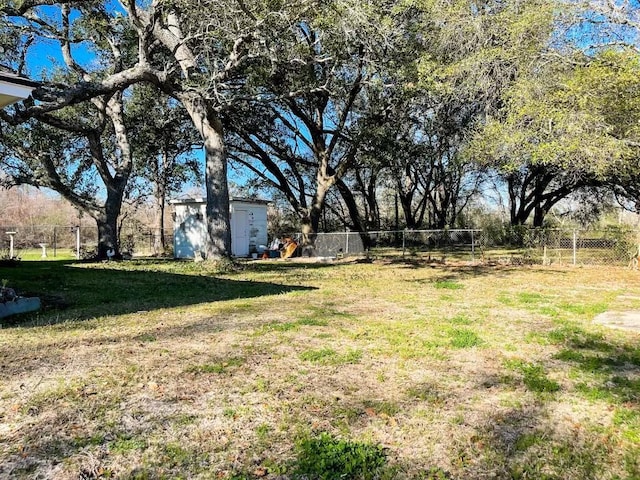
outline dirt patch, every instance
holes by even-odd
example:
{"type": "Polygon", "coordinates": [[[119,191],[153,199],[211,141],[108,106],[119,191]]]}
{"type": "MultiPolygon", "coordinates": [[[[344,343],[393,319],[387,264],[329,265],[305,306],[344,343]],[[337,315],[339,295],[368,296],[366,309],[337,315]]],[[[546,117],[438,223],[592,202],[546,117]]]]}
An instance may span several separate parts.
{"type": "Polygon", "coordinates": [[[632,311],[620,312],[610,311],[597,315],[594,319],[594,323],[614,328],[633,331],[640,333],[640,311],[632,311]]]}

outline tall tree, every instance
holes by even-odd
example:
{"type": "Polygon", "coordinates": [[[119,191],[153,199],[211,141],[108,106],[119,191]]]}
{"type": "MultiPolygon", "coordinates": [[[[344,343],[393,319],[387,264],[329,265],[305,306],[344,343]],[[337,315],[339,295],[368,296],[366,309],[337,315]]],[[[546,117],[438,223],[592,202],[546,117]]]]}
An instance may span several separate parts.
{"type": "Polygon", "coordinates": [[[117,222],[126,188],[133,166],[129,135],[124,122],[124,110],[122,93],[118,93],[106,99],[96,97],[93,102],[66,108],[14,127],[4,126],[0,131],[0,164],[6,176],[4,180],[8,184],[27,184],[46,187],[56,191],[75,206],[95,219],[98,230],[98,258],[107,258],[107,250],[113,250],[115,256],[119,255],[117,222]]]}
{"type": "Polygon", "coordinates": [[[354,205],[350,189],[343,180],[351,169],[355,172],[362,132],[358,125],[370,107],[368,97],[373,90],[393,88],[398,79],[390,74],[407,66],[415,57],[415,33],[405,26],[412,18],[394,2],[377,1],[363,4],[358,2],[328,2],[298,24],[296,42],[289,47],[300,53],[299,63],[277,62],[263,85],[263,94],[276,100],[267,106],[247,105],[248,110],[259,113],[250,117],[238,111],[230,122],[233,133],[231,144],[232,158],[282,192],[299,217],[305,239],[309,242],[317,230],[329,191],[336,185],[349,202],[352,224],[357,229],[365,228],[354,205]],[[293,91],[303,91],[302,95],[289,95],[293,91]],[[249,119],[245,122],[238,121],[238,117],[249,119]]]}
{"type": "Polygon", "coordinates": [[[269,66],[274,56],[279,58],[278,43],[291,33],[292,19],[314,4],[311,0],[277,4],[234,0],[198,3],[183,1],[168,3],[159,0],[143,3],[122,1],[118,4],[102,1],[88,3],[81,0],[62,1],[36,0],[22,2],[7,0],[0,7],[0,13],[11,19],[7,24],[36,39],[60,39],[65,59],[72,50],[71,45],[81,45],[80,51],[102,52],[107,45],[115,53],[113,58],[98,58],[85,69],[67,64],[66,69],[77,74],[67,83],[47,82],[33,93],[38,101],[4,119],[16,123],[65,107],[118,91],[140,82],[152,83],[184,106],[204,143],[207,199],[207,227],[209,236],[206,248],[208,259],[230,255],[229,208],[226,155],[220,111],[233,104],[237,97],[251,95],[253,86],[247,82],[247,69],[253,65],[269,66]],[[120,47],[123,34],[127,38],[126,49],[120,47]]]}
{"type": "Polygon", "coordinates": [[[154,253],[159,254],[164,252],[166,245],[164,220],[167,197],[180,191],[186,182],[197,180],[201,178],[198,160],[194,155],[194,149],[201,147],[201,140],[183,108],[177,103],[159,92],[155,88],[141,84],[134,87],[127,117],[128,128],[134,130],[136,139],[133,145],[133,153],[135,166],[134,173],[140,191],[151,196],[155,207],[153,245],[154,253]]]}
{"type": "Polygon", "coordinates": [[[485,158],[504,172],[513,191],[512,199],[520,199],[519,206],[512,202],[512,222],[523,223],[534,212],[534,225],[539,226],[550,207],[576,190],[585,187],[609,184],[620,191],[626,185],[632,186],[638,166],[638,156],[635,147],[638,136],[637,120],[640,112],[637,90],[639,86],[638,54],[622,51],[610,51],[582,59],[574,64],[562,63],[545,75],[546,81],[522,80],[510,91],[503,118],[489,120],[473,146],[478,158],[485,158]]]}

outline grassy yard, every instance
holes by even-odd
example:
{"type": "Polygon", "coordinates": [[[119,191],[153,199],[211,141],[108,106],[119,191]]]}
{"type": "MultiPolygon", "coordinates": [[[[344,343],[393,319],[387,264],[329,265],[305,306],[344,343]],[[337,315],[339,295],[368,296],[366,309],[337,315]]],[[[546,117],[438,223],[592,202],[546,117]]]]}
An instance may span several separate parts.
{"type": "Polygon", "coordinates": [[[0,478],[87,478],[340,479],[640,479],[640,336],[592,325],[593,316],[606,310],[640,309],[640,275],[626,269],[433,265],[416,260],[382,260],[366,263],[314,264],[264,260],[225,270],[194,263],[136,261],[117,263],[26,262],[0,272],[17,290],[42,295],[46,309],[38,315],[4,325],[0,333],[0,478]]]}

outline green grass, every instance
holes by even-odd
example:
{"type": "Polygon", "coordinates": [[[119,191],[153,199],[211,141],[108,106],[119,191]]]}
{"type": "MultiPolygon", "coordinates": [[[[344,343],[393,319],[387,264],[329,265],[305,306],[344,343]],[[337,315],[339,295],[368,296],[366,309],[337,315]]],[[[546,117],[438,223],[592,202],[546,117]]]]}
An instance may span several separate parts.
{"type": "Polygon", "coordinates": [[[438,289],[457,290],[463,289],[464,285],[460,283],[456,280],[442,279],[437,279],[433,282],[433,286],[438,289]]]}
{"type": "Polygon", "coordinates": [[[34,249],[17,249],[14,254],[17,257],[24,261],[67,261],[76,259],[76,254],[75,250],[69,249],[58,249],[54,250],[51,246],[48,246],[46,251],[47,257],[42,259],[42,251],[40,248],[34,249]]]}
{"type": "Polygon", "coordinates": [[[297,457],[293,466],[293,478],[300,479],[331,480],[345,478],[356,480],[373,480],[379,478],[386,464],[386,455],[384,449],[379,445],[361,442],[357,442],[336,438],[323,432],[320,436],[303,438],[297,443],[297,457]]]}
{"type": "Polygon", "coordinates": [[[342,354],[341,354],[330,348],[321,348],[323,349],[310,350],[306,350],[300,353],[300,359],[304,361],[326,365],[341,365],[345,364],[358,363],[362,357],[362,352],[358,350],[350,350],[342,354]]]}
{"type": "Polygon", "coordinates": [[[228,264],[136,260],[128,262],[91,264],[66,261],[24,261],[14,268],[3,268],[0,277],[22,292],[41,295],[45,308],[36,314],[3,320],[0,335],[0,424],[8,426],[0,437],[0,477],[47,478],[53,470],[61,478],[125,478],[308,479],[317,478],[436,479],[470,478],[639,479],[640,404],[640,348],[635,335],[593,325],[593,316],[605,309],[624,308],[617,296],[640,296],[637,271],[606,269],[435,264],[418,256],[402,260],[324,264],[272,261],[228,264]]]}
{"type": "Polygon", "coordinates": [[[186,371],[190,373],[205,374],[221,374],[228,373],[236,367],[240,366],[244,363],[244,359],[240,358],[230,358],[223,361],[212,363],[207,363],[200,365],[196,365],[189,367],[186,371]]]}
{"type": "Polygon", "coordinates": [[[507,361],[506,366],[511,369],[518,372],[522,375],[522,380],[527,389],[533,392],[540,393],[551,393],[556,392],[561,389],[559,383],[548,378],[548,376],[543,365],[519,360],[507,361]]]}
{"type": "Polygon", "coordinates": [[[473,330],[460,328],[449,330],[448,334],[450,338],[450,345],[455,348],[469,348],[479,346],[483,344],[482,340],[473,330]]]}

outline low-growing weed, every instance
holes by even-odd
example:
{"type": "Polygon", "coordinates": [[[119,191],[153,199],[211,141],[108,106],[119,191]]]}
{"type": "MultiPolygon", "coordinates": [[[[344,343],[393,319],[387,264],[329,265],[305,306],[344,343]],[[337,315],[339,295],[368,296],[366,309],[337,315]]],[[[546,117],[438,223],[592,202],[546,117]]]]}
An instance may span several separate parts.
{"type": "Polygon", "coordinates": [[[109,448],[110,452],[115,453],[125,454],[129,452],[137,450],[141,450],[147,447],[147,443],[144,439],[140,438],[119,438],[110,444],[109,448]]]}
{"type": "Polygon", "coordinates": [[[449,330],[448,334],[450,338],[450,345],[455,348],[469,348],[477,346],[482,345],[483,341],[473,330],[467,329],[461,328],[463,329],[453,329],[449,330]]]}
{"type": "Polygon", "coordinates": [[[334,480],[339,479],[362,480],[372,480],[380,477],[386,465],[386,454],[382,446],[368,443],[357,442],[336,438],[326,433],[322,433],[318,436],[302,438],[297,445],[297,457],[293,466],[293,478],[301,480],[334,480]]]}
{"type": "Polygon", "coordinates": [[[530,391],[538,393],[550,393],[558,391],[560,389],[560,385],[556,382],[548,378],[544,368],[542,365],[517,360],[507,362],[508,367],[521,373],[523,377],[523,383],[530,391]]]}
{"type": "Polygon", "coordinates": [[[186,370],[190,373],[210,374],[212,373],[219,374],[228,373],[229,369],[243,365],[245,359],[235,357],[237,358],[230,358],[223,361],[217,362],[191,366],[186,370]]]}
{"type": "Polygon", "coordinates": [[[433,286],[438,289],[458,290],[464,288],[464,285],[460,284],[455,280],[441,279],[437,279],[433,282],[433,286]]]}
{"type": "Polygon", "coordinates": [[[543,295],[536,293],[524,292],[520,292],[517,296],[518,301],[523,304],[536,304],[545,301],[545,297],[543,295]]]}
{"type": "Polygon", "coordinates": [[[613,423],[615,426],[622,427],[623,431],[623,437],[637,445],[640,445],[640,412],[638,409],[628,408],[620,408],[615,411],[613,418],[613,423]]]}
{"type": "Polygon", "coordinates": [[[350,350],[343,354],[339,354],[335,350],[328,348],[321,349],[304,351],[299,355],[301,360],[327,365],[335,365],[354,364],[359,362],[363,356],[362,351],[355,349],[350,350]]]}
{"type": "Polygon", "coordinates": [[[300,359],[306,361],[317,363],[328,363],[329,359],[337,357],[337,353],[335,350],[328,348],[322,348],[324,349],[311,350],[307,350],[300,353],[300,359]]]}
{"type": "Polygon", "coordinates": [[[457,325],[470,325],[473,323],[466,315],[462,314],[459,314],[455,316],[448,319],[448,322],[457,325]]]}

